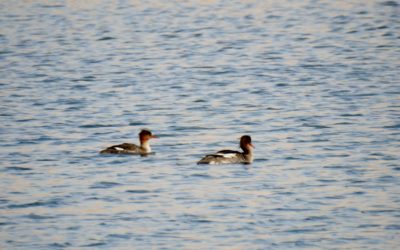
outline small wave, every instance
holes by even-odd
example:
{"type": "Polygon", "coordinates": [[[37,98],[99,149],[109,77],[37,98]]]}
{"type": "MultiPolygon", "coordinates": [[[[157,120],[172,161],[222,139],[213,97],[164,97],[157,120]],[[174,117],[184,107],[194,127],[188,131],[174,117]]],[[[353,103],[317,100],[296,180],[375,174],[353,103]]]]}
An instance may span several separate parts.
{"type": "Polygon", "coordinates": [[[78,84],[70,87],[72,88],[70,89],[77,90],[86,90],[89,88],[85,85],[82,85],[78,84]]]}
{"type": "Polygon", "coordinates": [[[350,179],[352,180],[348,180],[353,184],[362,184],[368,182],[364,180],[354,179],[350,179]]]}
{"type": "Polygon", "coordinates": [[[333,169],[349,169],[352,167],[350,166],[335,165],[331,166],[325,166],[322,168],[333,169]]]}
{"type": "Polygon", "coordinates": [[[210,129],[208,127],[194,126],[189,126],[185,127],[181,126],[171,126],[171,129],[173,129],[177,131],[193,131],[202,130],[206,130],[210,129]]]}
{"type": "Polygon", "coordinates": [[[136,156],[133,154],[117,154],[119,155],[111,154],[101,154],[98,156],[103,157],[108,157],[112,158],[116,156],[120,158],[120,157],[124,158],[120,160],[114,160],[109,163],[109,164],[113,165],[117,165],[120,164],[125,163],[127,162],[126,158],[128,158],[132,156],[136,156]]]}
{"type": "Polygon", "coordinates": [[[128,123],[130,124],[128,125],[133,126],[143,126],[147,125],[147,123],[139,121],[133,121],[128,123]]]}
{"type": "Polygon", "coordinates": [[[382,182],[395,183],[397,178],[393,177],[395,176],[388,175],[386,176],[382,176],[377,179],[379,181],[377,182],[382,182]]]}
{"type": "Polygon", "coordinates": [[[103,181],[105,182],[100,182],[96,183],[89,188],[94,189],[103,189],[110,188],[121,185],[120,183],[113,182],[109,182],[103,181]]]}
{"type": "Polygon", "coordinates": [[[203,178],[211,178],[213,177],[207,174],[193,174],[191,175],[190,176],[190,177],[203,178]]]}
{"type": "Polygon", "coordinates": [[[23,141],[19,141],[18,144],[21,145],[30,145],[33,144],[31,145],[38,144],[38,142],[29,140],[21,140],[23,141]]]}
{"type": "Polygon", "coordinates": [[[140,194],[151,193],[151,191],[147,190],[127,190],[124,192],[136,194],[140,194]]]}
{"type": "Polygon", "coordinates": [[[196,215],[184,214],[186,215],[183,215],[184,220],[194,223],[211,223],[214,221],[206,219],[196,215]]]}
{"type": "Polygon", "coordinates": [[[121,125],[118,124],[87,124],[79,126],[79,128],[96,128],[111,127],[117,127],[121,125]]]}
{"type": "Polygon", "coordinates": [[[302,126],[305,127],[310,127],[318,129],[326,129],[331,128],[331,127],[323,125],[315,124],[303,123],[302,126]]]}
{"type": "Polygon", "coordinates": [[[15,121],[19,123],[28,122],[32,122],[37,120],[33,118],[26,118],[24,119],[17,120],[15,121]]]}
{"type": "Polygon", "coordinates": [[[299,209],[295,208],[274,208],[276,209],[271,209],[275,211],[288,212],[303,212],[312,211],[316,209],[310,209],[312,208],[308,209],[304,208],[305,209],[297,208],[299,209]]]}
{"type": "Polygon", "coordinates": [[[393,225],[389,225],[385,227],[385,230],[400,230],[400,225],[396,224],[391,224],[393,225]]]}
{"type": "Polygon", "coordinates": [[[95,247],[104,246],[107,244],[104,242],[95,242],[97,243],[92,243],[80,246],[83,247],[95,247]]]}
{"type": "Polygon", "coordinates": [[[365,211],[366,213],[373,214],[385,214],[394,213],[398,213],[398,210],[392,209],[379,209],[375,210],[369,210],[365,211]]]}
{"type": "Polygon", "coordinates": [[[9,202],[9,200],[5,199],[1,199],[0,197],[0,204],[5,204],[9,202]]]}
{"type": "Polygon", "coordinates": [[[320,179],[317,181],[325,183],[329,183],[338,182],[336,180],[330,179],[320,179]]]}
{"type": "Polygon", "coordinates": [[[340,115],[343,117],[356,117],[363,116],[363,114],[355,113],[353,114],[348,113],[340,115]]]}
{"type": "Polygon", "coordinates": [[[230,84],[229,82],[212,82],[210,83],[209,84],[209,85],[216,86],[226,86],[230,84]]]}
{"type": "Polygon", "coordinates": [[[7,207],[7,208],[12,209],[24,208],[33,207],[44,206],[45,204],[45,203],[37,201],[37,202],[28,203],[20,204],[12,204],[8,206],[7,207]]]}
{"type": "Polygon", "coordinates": [[[397,7],[400,5],[395,1],[386,1],[379,4],[386,7],[397,7]]]}
{"type": "Polygon", "coordinates": [[[400,127],[400,123],[398,124],[391,125],[387,126],[385,126],[382,128],[389,129],[399,129],[400,127]]]}
{"type": "Polygon", "coordinates": [[[14,53],[12,51],[2,50],[1,52],[0,50],[0,55],[4,55],[14,53]]]}
{"type": "Polygon", "coordinates": [[[54,207],[58,206],[62,203],[60,199],[50,199],[52,200],[44,201],[37,201],[29,203],[17,204],[11,204],[7,206],[8,208],[13,209],[25,208],[34,207],[39,207],[43,206],[48,207],[54,207]]]}
{"type": "Polygon", "coordinates": [[[54,138],[44,135],[39,137],[35,140],[38,141],[47,141],[54,140],[54,138]]]}
{"type": "Polygon", "coordinates": [[[50,219],[55,218],[51,216],[40,215],[32,213],[31,214],[24,216],[27,218],[35,220],[39,220],[50,219]]]}
{"type": "MultiPolygon", "coordinates": [[[[237,72],[234,70],[227,69],[225,70],[219,70],[207,72],[207,74],[216,76],[230,74],[237,72]]],[[[212,83],[211,85],[213,85],[212,83]]],[[[225,86],[224,84],[223,86],[225,86]]]]}
{"type": "Polygon", "coordinates": [[[52,158],[54,159],[46,158],[40,158],[38,159],[37,160],[37,161],[42,162],[48,162],[57,161],[57,159],[52,158]]]}
{"type": "Polygon", "coordinates": [[[359,225],[358,228],[368,228],[379,227],[382,225],[376,224],[361,224],[363,225],[359,225]]]}
{"type": "Polygon", "coordinates": [[[32,168],[22,167],[6,167],[6,170],[13,171],[27,171],[32,170],[32,168]]]}
{"type": "Polygon", "coordinates": [[[283,159],[288,160],[300,160],[303,158],[291,156],[288,156],[283,159]]]}
{"type": "Polygon", "coordinates": [[[104,41],[117,39],[115,37],[107,36],[105,37],[103,37],[96,40],[99,41],[104,41]]]}
{"type": "Polygon", "coordinates": [[[30,155],[18,152],[11,152],[13,153],[9,153],[9,156],[16,158],[27,158],[31,157],[30,155]]]}
{"type": "Polygon", "coordinates": [[[306,218],[303,220],[308,221],[316,221],[327,220],[330,218],[326,216],[311,216],[306,218]]]}
{"type": "Polygon", "coordinates": [[[42,8],[62,8],[66,6],[59,4],[58,4],[39,4],[38,6],[42,8]]]}
{"type": "Polygon", "coordinates": [[[324,197],[325,199],[334,200],[338,200],[346,198],[345,197],[341,195],[336,195],[334,196],[328,196],[324,197]]]}
{"type": "Polygon", "coordinates": [[[0,226],[6,226],[13,225],[16,223],[8,222],[0,222],[0,226]]]}
{"type": "Polygon", "coordinates": [[[213,221],[212,220],[202,219],[198,219],[196,220],[192,220],[192,222],[199,223],[212,223],[213,221]]]}
{"type": "Polygon", "coordinates": [[[51,249],[56,248],[63,248],[61,249],[68,247],[72,246],[71,245],[71,243],[67,242],[63,242],[65,243],[55,243],[49,244],[49,246],[51,249]]]}
{"type": "Polygon", "coordinates": [[[287,233],[302,234],[307,233],[311,233],[325,231],[327,230],[323,228],[300,228],[298,229],[292,229],[284,231],[287,233]]]}
{"type": "MultiPolygon", "coordinates": [[[[83,81],[88,82],[95,81],[96,79],[96,77],[94,76],[86,76],[78,79],[74,79],[71,81],[75,82],[79,82],[83,81]]],[[[82,85],[78,84],[71,87],[73,89],[87,89],[87,86],[86,85],[82,85]]]]}
{"type": "Polygon", "coordinates": [[[301,65],[300,66],[300,67],[308,69],[320,69],[326,66],[322,64],[303,64],[301,65]]]}
{"type": "Polygon", "coordinates": [[[335,126],[342,125],[354,125],[354,123],[348,122],[339,122],[334,124],[335,126]]]}
{"type": "Polygon", "coordinates": [[[126,239],[130,239],[132,236],[132,235],[128,233],[126,234],[110,234],[106,236],[110,238],[126,239]]]}

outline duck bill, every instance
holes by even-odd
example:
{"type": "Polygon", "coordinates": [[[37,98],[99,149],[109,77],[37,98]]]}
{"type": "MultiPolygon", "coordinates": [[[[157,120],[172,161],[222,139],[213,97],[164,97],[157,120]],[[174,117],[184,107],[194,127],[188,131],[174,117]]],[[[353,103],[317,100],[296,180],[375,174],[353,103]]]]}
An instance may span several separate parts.
{"type": "Polygon", "coordinates": [[[155,139],[160,137],[156,135],[155,135],[150,136],[151,139],[155,139]]]}
{"type": "Polygon", "coordinates": [[[249,143],[249,146],[254,149],[255,149],[255,146],[251,143],[249,143]]]}

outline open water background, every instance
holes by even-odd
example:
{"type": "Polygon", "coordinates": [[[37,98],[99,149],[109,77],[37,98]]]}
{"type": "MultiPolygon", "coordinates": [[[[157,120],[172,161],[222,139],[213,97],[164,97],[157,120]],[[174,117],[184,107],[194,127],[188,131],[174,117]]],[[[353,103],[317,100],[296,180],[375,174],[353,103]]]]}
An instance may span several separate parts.
{"type": "Polygon", "coordinates": [[[399,248],[400,244],[400,45],[400,3],[396,1],[289,1],[99,1],[17,1],[3,0],[0,4],[0,249],[7,249],[393,249],[399,248]],[[202,155],[226,148],[236,149],[239,136],[250,133],[256,148],[253,165],[197,166],[196,162],[202,155]],[[115,143],[136,142],[140,128],[148,128],[161,137],[151,145],[156,154],[149,157],[99,155],[98,151],[115,143]]]}

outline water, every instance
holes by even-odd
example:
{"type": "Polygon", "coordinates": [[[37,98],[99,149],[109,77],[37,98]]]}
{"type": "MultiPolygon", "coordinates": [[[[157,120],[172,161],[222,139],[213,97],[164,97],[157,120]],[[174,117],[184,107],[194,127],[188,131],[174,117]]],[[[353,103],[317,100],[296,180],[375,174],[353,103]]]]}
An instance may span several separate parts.
{"type": "Polygon", "coordinates": [[[1,103],[0,116],[0,249],[79,249],[84,247],[99,249],[394,249],[400,246],[400,96],[399,73],[400,3],[395,1],[158,1],[1,1],[0,6],[0,99],[1,103]],[[202,155],[226,148],[236,150],[239,136],[250,133],[256,147],[254,163],[249,166],[235,165],[209,166],[196,164],[202,155]],[[161,137],[151,144],[156,154],[149,157],[99,155],[98,151],[115,143],[136,142],[140,128],[148,128],[161,137]]]}

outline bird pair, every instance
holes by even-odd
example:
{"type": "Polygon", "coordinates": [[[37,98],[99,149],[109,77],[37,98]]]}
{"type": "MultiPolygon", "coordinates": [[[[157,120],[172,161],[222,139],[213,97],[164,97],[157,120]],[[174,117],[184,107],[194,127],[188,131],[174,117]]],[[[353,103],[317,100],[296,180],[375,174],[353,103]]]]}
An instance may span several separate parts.
{"type": "MultiPolygon", "coordinates": [[[[251,142],[251,137],[248,135],[243,135],[240,139],[240,148],[244,151],[242,152],[231,150],[222,150],[215,153],[204,156],[201,160],[196,163],[200,164],[212,164],[237,163],[248,164],[252,163],[253,159],[253,151],[254,147],[251,142]]],[[[154,135],[148,130],[142,130],[139,134],[140,147],[134,144],[129,143],[125,143],[111,146],[99,152],[102,154],[132,154],[147,155],[151,153],[151,148],[149,142],[151,138],[158,138],[154,135]]]]}

